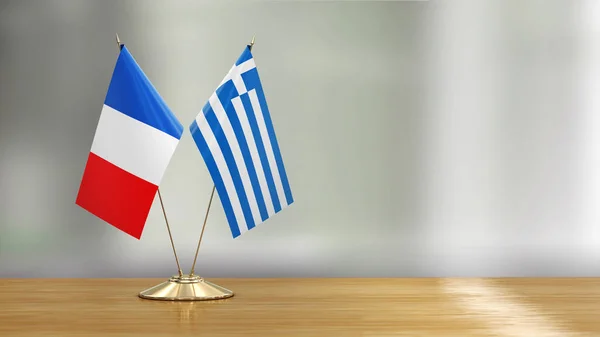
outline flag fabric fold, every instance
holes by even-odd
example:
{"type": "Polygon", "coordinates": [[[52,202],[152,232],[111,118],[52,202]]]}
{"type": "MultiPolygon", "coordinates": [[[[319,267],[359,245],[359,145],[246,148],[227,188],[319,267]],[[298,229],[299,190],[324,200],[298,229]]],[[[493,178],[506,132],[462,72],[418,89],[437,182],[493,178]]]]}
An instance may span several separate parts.
{"type": "Polygon", "coordinates": [[[247,46],[189,127],[192,136],[206,164],[222,204],[232,234],[234,238],[262,223],[294,202],[293,197],[259,75],[249,46],[247,46]]]}
{"type": "Polygon", "coordinates": [[[173,114],[126,47],[122,45],[110,82],[76,199],[76,204],[103,220],[135,238],[140,239],[156,193],[168,165],[182,136],[183,126],[173,114]]]}

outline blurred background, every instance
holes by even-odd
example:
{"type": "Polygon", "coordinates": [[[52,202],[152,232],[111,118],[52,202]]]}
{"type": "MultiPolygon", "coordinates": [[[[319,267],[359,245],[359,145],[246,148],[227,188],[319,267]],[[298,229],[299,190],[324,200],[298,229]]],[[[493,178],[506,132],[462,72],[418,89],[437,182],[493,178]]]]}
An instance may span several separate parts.
{"type": "Polygon", "coordinates": [[[189,271],[212,186],[207,170],[187,128],[248,42],[256,35],[255,55],[295,199],[293,206],[235,240],[231,236],[219,199],[215,199],[195,271],[206,277],[297,277],[532,276],[599,276],[600,265],[600,1],[558,1],[286,1],[0,0],[0,277],[167,277],[178,272],[157,197],[139,242],[76,206],[75,200],[117,54],[116,32],[186,128],[160,188],[182,266],[189,271]]]}

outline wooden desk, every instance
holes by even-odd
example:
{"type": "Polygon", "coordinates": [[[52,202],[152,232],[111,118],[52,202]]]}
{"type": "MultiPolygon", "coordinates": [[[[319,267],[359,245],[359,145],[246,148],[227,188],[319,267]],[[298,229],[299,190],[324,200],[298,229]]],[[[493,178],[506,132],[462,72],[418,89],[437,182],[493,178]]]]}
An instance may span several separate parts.
{"type": "Polygon", "coordinates": [[[600,279],[207,279],[236,292],[233,298],[212,302],[168,302],[144,300],[137,297],[138,292],[165,280],[163,279],[57,279],[51,280],[29,279],[0,279],[0,336],[244,336],[326,336],[330,337],[373,336],[461,336],[521,336],[525,337],[600,336],[600,279]]]}

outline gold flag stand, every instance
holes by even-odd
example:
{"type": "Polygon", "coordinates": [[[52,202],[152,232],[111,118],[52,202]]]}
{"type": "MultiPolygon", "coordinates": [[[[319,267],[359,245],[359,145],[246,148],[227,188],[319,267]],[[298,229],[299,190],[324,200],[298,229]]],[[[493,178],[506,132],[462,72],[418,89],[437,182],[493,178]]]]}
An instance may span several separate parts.
{"type": "Polygon", "coordinates": [[[196,275],[175,275],[168,280],[160,284],[139,293],[140,298],[153,300],[178,301],[195,301],[216,300],[230,298],[235,294],[232,291],[207,281],[201,277],[196,275]]]}
{"type": "MultiPolygon", "coordinates": [[[[194,269],[209,213],[215,190],[215,185],[213,187],[206,213],[192,268],[189,274],[183,274],[179,268],[179,275],[172,276],[169,280],[150,288],[140,292],[138,296],[144,299],[159,300],[182,301],[197,301],[226,299],[235,295],[232,291],[207,281],[201,277],[194,274],[194,269]]],[[[168,222],[163,208],[163,212],[168,229],[169,227],[168,222]]],[[[162,207],[162,200],[159,193],[159,197],[162,207]]],[[[177,262],[177,255],[175,255],[177,262]]],[[[173,244],[172,238],[171,243],[173,244]]]]}
{"type": "MultiPolygon", "coordinates": [[[[169,280],[140,292],[138,296],[143,299],[170,301],[200,301],[225,299],[234,296],[233,291],[207,281],[203,278],[194,274],[194,270],[199,251],[212,202],[215,190],[215,186],[213,186],[198,244],[195,256],[191,270],[189,274],[183,274],[181,270],[176,252],[161,195],[158,189],[158,194],[170,239],[177,265],[178,271],[178,275],[172,276],[169,280]]],[[[117,34],[116,39],[120,49],[122,44],[117,34]]],[[[254,44],[254,37],[248,46],[251,50],[254,44]]]]}

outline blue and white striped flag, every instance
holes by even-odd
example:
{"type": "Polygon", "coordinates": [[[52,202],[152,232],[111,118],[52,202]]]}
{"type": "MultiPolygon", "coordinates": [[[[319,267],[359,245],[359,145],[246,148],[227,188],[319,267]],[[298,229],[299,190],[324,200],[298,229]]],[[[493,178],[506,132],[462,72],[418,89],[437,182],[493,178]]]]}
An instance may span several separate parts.
{"type": "Polygon", "coordinates": [[[248,45],[191,125],[190,132],[206,164],[214,183],[226,215],[234,239],[293,203],[293,198],[258,72],[249,46],[248,45]]]}

